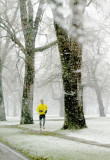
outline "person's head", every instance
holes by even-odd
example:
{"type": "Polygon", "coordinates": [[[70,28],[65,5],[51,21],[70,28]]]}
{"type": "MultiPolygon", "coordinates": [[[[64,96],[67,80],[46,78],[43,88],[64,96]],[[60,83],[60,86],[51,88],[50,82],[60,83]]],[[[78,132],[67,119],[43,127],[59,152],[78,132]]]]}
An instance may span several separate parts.
{"type": "Polygon", "coordinates": [[[40,100],[41,104],[45,103],[44,102],[43,99],[40,100]]]}

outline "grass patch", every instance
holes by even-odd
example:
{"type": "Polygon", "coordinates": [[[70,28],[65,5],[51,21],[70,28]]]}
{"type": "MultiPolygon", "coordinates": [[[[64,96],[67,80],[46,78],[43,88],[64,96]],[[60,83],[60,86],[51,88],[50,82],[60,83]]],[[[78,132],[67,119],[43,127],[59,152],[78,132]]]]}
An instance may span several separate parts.
{"type": "Polygon", "coordinates": [[[28,153],[28,151],[26,151],[22,148],[23,149],[17,149],[19,148],[15,147],[7,141],[0,138],[0,142],[4,144],[8,147],[14,150],[20,154],[24,155],[23,156],[28,158],[32,160],[49,160],[47,159],[51,160],[50,159],[52,160],[52,157],[48,157],[46,158],[42,156],[36,156],[38,155],[33,156],[28,153]]]}

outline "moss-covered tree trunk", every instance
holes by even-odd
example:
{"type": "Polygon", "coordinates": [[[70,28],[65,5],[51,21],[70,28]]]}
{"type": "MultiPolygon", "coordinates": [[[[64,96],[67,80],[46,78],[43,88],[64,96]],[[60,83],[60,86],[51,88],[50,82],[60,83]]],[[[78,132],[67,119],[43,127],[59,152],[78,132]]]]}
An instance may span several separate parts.
{"type": "Polygon", "coordinates": [[[64,129],[69,128],[82,128],[86,126],[85,121],[83,110],[83,100],[81,80],[81,71],[82,53],[82,46],[77,41],[72,38],[70,41],[70,60],[69,62],[70,70],[68,74],[68,78],[70,82],[70,91],[67,90],[66,92],[68,93],[69,91],[70,95],[65,95],[65,118],[64,129]]]}
{"type": "Polygon", "coordinates": [[[62,23],[64,18],[61,12],[58,11],[63,7],[62,3],[55,0],[52,1],[48,0],[48,1],[52,7],[52,9],[54,20],[54,24],[56,32],[58,43],[59,50],[61,58],[62,70],[63,73],[62,74],[64,89],[64,95],[65,115],[65,120],[63,128],[66,129],[78,128],[82,128],[86,127],[86,125],[83,110],[83,102],[82,93],[81,76],[81,72],[82,52],[82,45],[78,42],[78,38],[79,36],[77,32],[79,30],[81,30],[82,25],[80,21],[82,21],[82,16],[80,16],[84,13],[79,13],[78,8],[82,6],[78,6],[80,1],[79,0],[71,1],[71,6],[74,13],[73,14],[71,21],[70,35],[69,36],[71,38],[68,38],[68,33],[67,32],[63,27],[62,23]],[[53,3],[55,6],[57,7],[53,7],[53,3]],[[76,37],[73,36],[76,34],[76,37]],[[79,16],[79,20],[78,18],[79,16]]]}
{"type": "Polygon", "coordinates": [[[0,59],[0,121],[6,121],[5,109],[4,104],[3,94],[2,81],[2,62],[0,59]]]}
{"type": "Polygon", "coordinates": [[[77,42],[73,40],[74,39],[69,40],[68,36],[65,30],[57,24],[55,22],[55,28],[58,41],[58,45],[61,58],[62,69],[63,73],[62,78],[63,78],[64,90],[64,96],[65,114],[65,120],[63,128],[65,129],[80,128],[86,127],[86,125],[83,110],[82,94],[81,77],[81,67],[82,57],[81,59],[82,51],[82,46],[77,42]]]}

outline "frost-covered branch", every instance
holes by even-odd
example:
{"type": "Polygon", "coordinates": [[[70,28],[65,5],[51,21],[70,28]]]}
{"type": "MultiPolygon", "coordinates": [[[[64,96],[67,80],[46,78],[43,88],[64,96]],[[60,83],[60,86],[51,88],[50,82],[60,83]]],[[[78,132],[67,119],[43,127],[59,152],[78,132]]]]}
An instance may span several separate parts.
{"type": "Polygon", "coordinates": [[[36,48],[35,51],[36,52],[41,52],[52,47],[53,45],[54,47],[57,43],[57,40],[47,45],[40,47],[36,48]]]}
{"type": "Polygon", "coordinates": [[[94,0],[90,0],[87,4],[86,7],[88,7],[93,1],[94,0]]]}
{"type": "Polygon", "coordinates": [[[20,42],[16,36],[15,32],[14,34],[14,29],[13,28],[9,28],[11,27],[9,23],[6,21],[4,21],[1,17],[0,20],[0,27],[2,28],[8,33],[11,40],[20,47],[23,52],[24,53],[25,53],[25,49],[21,42],[20,42]]]}

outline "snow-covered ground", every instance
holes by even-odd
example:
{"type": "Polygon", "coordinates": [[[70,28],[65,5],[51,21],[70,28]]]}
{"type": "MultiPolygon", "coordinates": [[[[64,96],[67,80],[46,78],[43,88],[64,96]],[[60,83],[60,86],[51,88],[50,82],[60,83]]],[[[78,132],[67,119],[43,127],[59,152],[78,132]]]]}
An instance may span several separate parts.
{"type": "Polygon", "coordinates": [[[87,120],[86,118],[86,123],[88,128],[87,128],[80,130],[76,131],[78,130],[71,132],[73,131],[64,131],[62,132],[61,130],[62,133],[67,135],[73,137],[81,138],[86,140],[95,141],[99,143],[108,144],[110,144],[110,118],[88,118],[87,120]]]}
{"type": "MultiPolygon", "coordinates": [[[[101,143],[106,144],[110,144],[110,117],[102,118],[98,117],[86,118],[86,120],[87,128],[85,128],[81,130],[71,131],[73,130],[61,130],[62,127],[64,122],[63,119],[63,118],[54,117],[53,119],[47,118],[46,124],[46,128],[45,131],[54,132],[60,133],[71,137],[75,137],[87,140],[95,141],[101,143]]],[[[29,128],[34,130],[39,131],[39,122],[37,119],[35,122],[34,120],[34,124],[24,125],[18,125],[21,127],[29,128]]],[[[17,118],[15,120],[12,118],[7,118],[9,119],[5,122],[0,122],[0,125],[14,125],[19,124],[19,122],[17,118]]]]}
{"type": "MultiPolygon", "coordinates": [[[[39,131],[39,121],[34,121],[36,122],[32,125],[18,125],[15,127],[9,126],[14,124],[14,125],[19,123],[20,122],[16,120],[14,123],[11,119],[6,122],[0,122],[0,139],[7,142],[13,146],[14,147],[32,157],[38,156],[49,157],[48,159],[61,160],[109,160],[110,158],[110,148],[106,148],[104,147],[86,144],[65,139],[54,136],[39,134],[34,133],[30,133],[25,130],[23,130],[23,128],[27,128],[31,129],[36,132],[39,131]]],[[[53,120],[48,119],[46,122],[46,131],[58,133],[66,135],[72,137],[76,137],[80,139],[82,139],[94,141],[105,144],[110,144],[110,118],[87,118],[86,121],[88,128],[76,131],[68,131],[60,130],[63,124],[63,120],[60,119],[58,120],[55,119],[53,120]]]]}

